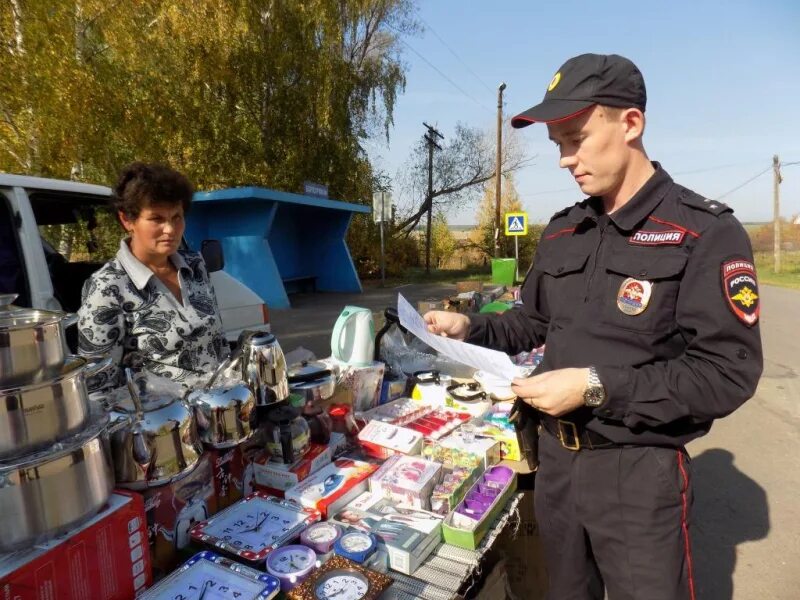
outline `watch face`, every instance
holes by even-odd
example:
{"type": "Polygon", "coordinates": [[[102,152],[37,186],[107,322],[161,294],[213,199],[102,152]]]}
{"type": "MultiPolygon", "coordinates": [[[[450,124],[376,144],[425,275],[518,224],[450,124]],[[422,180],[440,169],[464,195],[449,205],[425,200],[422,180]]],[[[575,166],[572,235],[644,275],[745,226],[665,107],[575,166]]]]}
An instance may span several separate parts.
{"type": "Polygon", "coordinates": [[[275,550],[267,559],[269,569],[272,574],[281,575],[290,575],[305,571],[312,567],[316,561],[316,556],[313,551],[302,546],[290,546],[281,549],[275,550]]]}
{"type": "Polygon", "coordinates": [[[369,582],[365,576],[359,572],[351,569],[338,569],[329,572],[317,581],[314,588],[314,598],[317,600],[326,600],[330,599],[341,600],[359,600],[367,596],[369,588],[369,582]]]}
{"type": "Polygon", "coordinates": [[[207,560],[200,560],[188,569],[178,574],[173,578],[167,579],[155,589],[151,590],[145,597],[149,599],[171,600],[204,598],[202,600],[256,600],[265,589],[265,583],[251,580],[229,569],[207,560]]]}
{"type": "Polygon", "coordinates": [[[369,549],[373,543],[371,538],[363,533],[355,532],[353,533],[349,533],[343,536],[340,542],[341,547],[348,552],[357,553],[363,552],[369,549]]]}
{"type": "Polygon", "coordinates": [[[233,505],[206,522],[193,532],[202,541],[206,541],[235,553],[246,552],[257,554],[288,542],[312,517],[308,512],[287,506],[258,495],[254,495],[233,505]]]}
{"type": "Polygon", "coordinates": [[[339,533],[336,527],[328,523],[319,523],[309,527],[306,533],[306,536],[312,543],[323,544],[329,543],[335,540],[339,533]]]}

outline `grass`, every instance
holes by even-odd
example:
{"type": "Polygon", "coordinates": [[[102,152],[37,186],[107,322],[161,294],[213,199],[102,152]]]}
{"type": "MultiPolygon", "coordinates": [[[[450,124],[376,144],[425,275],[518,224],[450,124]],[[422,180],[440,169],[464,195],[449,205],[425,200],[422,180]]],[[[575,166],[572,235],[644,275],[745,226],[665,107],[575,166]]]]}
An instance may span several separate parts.
{"type": "Polygon", "coordinates": [[[781,271],[775,274],[774,267],[774,257],[772,252],[759,252],[755,254],[755,259],[759,283],[795,289],[800,289],[800,251],[783,251],[781,254],[781,271]]]}

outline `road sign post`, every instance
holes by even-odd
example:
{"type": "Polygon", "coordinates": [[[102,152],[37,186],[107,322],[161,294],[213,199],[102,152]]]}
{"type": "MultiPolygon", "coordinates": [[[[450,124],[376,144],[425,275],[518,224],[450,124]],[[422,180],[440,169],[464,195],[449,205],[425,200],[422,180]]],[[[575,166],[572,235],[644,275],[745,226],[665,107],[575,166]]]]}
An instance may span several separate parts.
{"type": "Polygon", "coordinates": [[[391,206],[392,198],[389,192],[382,191],[373,193],[373,216],[374,222],[378,223],[380,227],[380,251],[381,257],[380,261],[381,269],[381,285],[385,286],[385,259],[384,236],[384,223],[391,217],[391,206]]]}
{"type": "Polygon", "coordinates": [[[511,212],[505,214],[505,236],[514,236],[515,244],[515,260],[516,266],[515,277],[515,281],[517,280],[519,271],[518,267],[519,263],[519,244],[518,242],[519,236],[525,236],[528,232],[528,222],[527,213],[523,212],[511,212]]]}

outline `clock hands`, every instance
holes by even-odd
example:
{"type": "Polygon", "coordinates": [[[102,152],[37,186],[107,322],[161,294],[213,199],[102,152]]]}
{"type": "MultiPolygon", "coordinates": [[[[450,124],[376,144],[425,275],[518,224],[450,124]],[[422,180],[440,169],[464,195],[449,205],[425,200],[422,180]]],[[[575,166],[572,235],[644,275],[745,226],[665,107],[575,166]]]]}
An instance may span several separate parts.
{"type": "Polygon", "coordinates": [[[266,520],[268,516],[266,512],[261,512],[263,513],[258,513],[258,517],[261,517],[261,520],[257,522],[257,523],[254,527],[241,530],[239,533],[244,533],[256,531],[257,532],[266,520]]]}
{"type": "Polygon", "coordinates": [[[205,583],[197,600],[202,600],[205,596],[208,589],[209,585],[211,582],[211,580],[207,580],[205,583]]]}

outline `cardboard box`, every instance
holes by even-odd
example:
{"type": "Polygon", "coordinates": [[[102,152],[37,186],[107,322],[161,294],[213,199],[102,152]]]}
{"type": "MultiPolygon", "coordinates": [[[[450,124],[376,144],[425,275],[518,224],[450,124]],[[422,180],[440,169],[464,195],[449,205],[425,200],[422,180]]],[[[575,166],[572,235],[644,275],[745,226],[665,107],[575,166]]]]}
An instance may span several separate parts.
{"type": "Polygon", "coordinates": [[[193,470],[181,479],[166,485],[148,489],[142,492],[148,524],[151,559],[155,576],[159,578],[175,568],[196,553],[190,546],[190,530],[195,524],[208,518],[217,512],[217,508],[212,463],[208,453],[204,453],[193,470]]]}
{"type": "Polygon", "coordinates": [[[410,507],[396,505],[387,499],[371,492],[365,492],[331,518],[346,527],[353,527],[373,533],[378,541],[380,548],[386,551],[392,569],[409,575],[417,569],[439,543],[441,539],[442,516],[410,507]]]}
{"type": "Polygon", "coordinates": [[[446,467],[451,468],[455,466],[473,467],[480,463],[484,469],[501,462],[501,442],[491,437],[476,437],[470,441],[465,440],[462,430],[457,431],[426,446],[426,452],[425,457],[441,463],[446,467]]]}
{"type": "Polygon", "coordinates": [[[404,505],[425,510],[430,510],[430,499],[432,491],[439,480],[442,464],[418,457],[395,455],[387,459],[384,463],[370,480],[370,490],[375,493],[384,496],[404,505]]]}
{"type": "Polygon", "coordinates": [[[422,451],[423,437],[422,433],[410,429],[384,422],[372,420],[358,434],[359,443],[368,455],[376,458],[385,459],[394,454],[417,455],[422,451]]]}
{"type": "Polygon", "coordinates": [[[302,457],[294,463],[288,464],[280,462],[271,461],[267,452],[263,452],[254,460],[254,476],[256,488],[276,496],[283,497],[285,491],[295,486],[313,473],[330,463],[332,459],[331,447],[324,445],[312,443],[302,457]]]}
{"type": "Polygon", "coordinates": [[[153,582],[147,538],[147,527],[143,501],[140,495],[129,492],[112,493],[106,508],[82,526],[47,543],[14,553],[0,554],[0,598],[19,600],[84,600],[89,599],[128,600],[144,590],[153,582]]]}
{"type": "Polygon", "coordinates": [[[367,479],[378,469],[377,465],[347,458],[340,458],[327,465],[300,483],[285,492],[285,498],[296,502],[302,506],[319,510],[323,518],[327,518],[329,514],[333,514],[368,488],[367,479]]]}
{"type": "Polygon", "coordinates": [[[482,292],[484,285],[482,281],[462,281],[456,283],[456,290],[457,294],[468,292],[482,292]]]}
{"type": "Polygon", "coordinates": [[[212,466],[214,487],[217,509],[221,510],[233,504],[255,490],[254,473],[252,463],[263,450],[263,446],[249,446],[245,444],[228,449],[206,449],[207,453],[212,466]]]}

